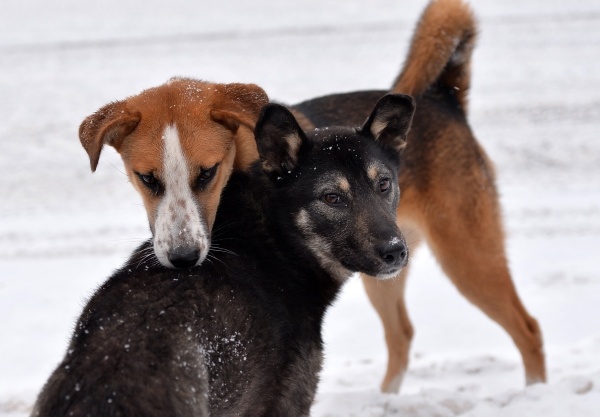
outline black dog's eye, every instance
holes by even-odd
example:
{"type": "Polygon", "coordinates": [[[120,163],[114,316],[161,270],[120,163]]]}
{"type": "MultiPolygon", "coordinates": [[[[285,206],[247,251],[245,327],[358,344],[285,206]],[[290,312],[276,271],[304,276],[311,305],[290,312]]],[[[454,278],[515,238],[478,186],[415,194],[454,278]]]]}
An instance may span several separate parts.
{"type": "Polygon", "coordinates": [[[342,203],[342,200],[340,196],[336,194],[333,193],[329,193],[324,195],[320,198],[329,205],[338,205],[342,203]]]}
{"type": "Polygon", "coordinates": [[[159,181],[152,173],[148,174],[145,174],[137,173],[138,176],[144,185],[150,189],[153,193],[158,194],[161,188],[160,182],[159,181]]]}
{"type": "Polygon", "coordinates": [[[384,178],[379,181],[379,188],[382,193],[385,192],[386,192],[390,189],[391,185],[391,182],[389,178],[384,178]]]}
{"type": "Polygon", "coordinates": [[[197,179],[197,185],[201,187],[205,185],[213,178],[218,166],[218,164],[217,164],[212,167],[207,169],[203,168],[200,171],[200,173],[197,179]]]}

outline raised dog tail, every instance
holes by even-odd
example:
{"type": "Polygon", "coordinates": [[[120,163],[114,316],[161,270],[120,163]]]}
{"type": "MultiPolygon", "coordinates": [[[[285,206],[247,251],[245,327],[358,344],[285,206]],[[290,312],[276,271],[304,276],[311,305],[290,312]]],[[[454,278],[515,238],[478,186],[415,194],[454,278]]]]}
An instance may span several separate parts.
{"type": "Polygon", "coordinates": [[[423,13],[418,23],[412,38],[410,49],[402,70],[390,92],[408,94],[417,98],[430,90],[435,90],[439,92],[449,94],[455,98],[465,115],[467,111],[467,95],[470,84],[470,66],[472,51],[474,47],[477,31],[475,18],[470,7],[461,0],[432,0],[423,13]]]}

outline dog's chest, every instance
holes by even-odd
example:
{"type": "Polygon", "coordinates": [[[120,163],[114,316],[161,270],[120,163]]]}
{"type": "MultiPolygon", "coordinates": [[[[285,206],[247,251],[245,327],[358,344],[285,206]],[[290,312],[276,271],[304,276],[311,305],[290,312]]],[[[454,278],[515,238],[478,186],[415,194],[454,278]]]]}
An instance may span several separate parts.
{"type": "MultiPolygon", "coordinates": [[[[219,332],[203,339],[204,360],[209,374],[209,399],[214,415],[291,416],[308,416],[317,387],[318,377],[322,364],[322,347],[318,329],[308,332],[304,325],[302,329],[292,326],[282,332],[280,320],[268,321],[264,315],[260,314],[249,318],[243,326],[232,326],[236,330],[227,334],[219,332]]],[[[292,317],[277,316],[289,323],[292,317]]]]}
{"type": "Polygon", "coordinates": [[[240,364],[237,354],[231,357],[222,352],[211,356],[207,365],[209,376],[208,396],[212,413],[217,416],[235,415],[270,416],[277,415],[294,417],[308,416],[317,387],[319,373],[322,363],[322,350],[316,345],[303,346],[291,357],[285,354],[283,349],[274,349],[280,352],[264,351],[250,352],[240,364]]]}
{"type": "Polygon", "coordinates": [[[315,344],[304,346],[299,352],[297,356],[290,364],[286,380],[283,384],[287,384],[282,391],[281,400],[277,407],[274,411],[274,415],[286,415],[286,410],[295,410],[298,416],[308,416],[317,388],[318,378],[322,365],[322,361],[323,357],[321,348],[315,344]]]}

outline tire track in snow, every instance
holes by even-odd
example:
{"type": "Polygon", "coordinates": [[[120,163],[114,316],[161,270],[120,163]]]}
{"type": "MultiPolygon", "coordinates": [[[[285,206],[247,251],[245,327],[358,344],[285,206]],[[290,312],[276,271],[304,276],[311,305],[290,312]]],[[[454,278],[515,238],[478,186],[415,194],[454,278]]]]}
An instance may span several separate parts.
{"type": "MultiPolygon", "coordinates": [[[[254,39],[258,40],[279,37],[304,37],[327,35],[341,35],[353,33],[371,32],[393,32],[402,27],[411,27],[415,23],[411,20],[395,19],[391,21],[362,24],[305,26],[246,30],[230,30],[209,32],[154,36],[143,36],[123,38],[103,39],[94,39],[79,41],[65,41],[46,43],[32,43],[8,44],[0,46],[0,53],[47,52],[62,50],[99,49],[164,44],[199,43],[223,41],[233,41],[254,39]]],[[[482,16],[482,20],[488,25],[517,25],[537,23],[548,21],[570,23],[582,21],[600,21],[600,12],[596,13],[544,14],[526,15],[482,16]]]]}

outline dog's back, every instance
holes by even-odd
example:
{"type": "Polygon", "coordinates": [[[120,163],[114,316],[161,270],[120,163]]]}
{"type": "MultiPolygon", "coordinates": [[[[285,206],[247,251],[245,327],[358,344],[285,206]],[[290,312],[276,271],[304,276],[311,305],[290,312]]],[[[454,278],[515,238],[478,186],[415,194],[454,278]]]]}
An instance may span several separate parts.
{"type": "MultiPolygon", "coordinates": [[[[290,409],[309,408],[321,355],[312,358],[286,355],[293,349],[285,327],[294,328],[293,317],[283,309],[281,304],[269,299],[261,282],[268,273],[278,272],[294,279],[289,268],[283,268],[276,258],[266,267],[258,260],[270,255],[273,260],[273,248],[256,244],[258,240],[248,240],[253,246],[240,251],[233,245],[226,246],[235,253],[221,253],[219,259],[187,272],[176,272],[144,260],[144,253],[152,249],[148,242],[139,248],[123,268],[115,273],[92,297],[79,320],[65,358],[50,378],[38,400],[33,416],[190,416],[266,415],[271,405],[285,395],[291,369],[296,367],[313,378],[303,381],[307,386],[307,395],[288,401],[290,409]],[[275,320],[286,324],[280,327],[272,325],[275,320]]],[[[238,230],[233,235],[239,238],[252,238],[235,226],[238,230]]]]}
{"type": "MultiPolygon", "coordinates": [[[[295,415],[294,410],[308,410],[312,402],[321,364],[320,333],[309,330],[299,344],[295,329],[302,328],[305,321],[319,325],[323,311],[340,284],[323,279],[318,285],[323,292],[328,284],[332,288],[318,295],[306,293],[288,284],[306,281],[306,268],[295,268],[293,260],[268,243],[270,239],[259,223],[264,220],[251,210],[243,210],[244,201],[237,198],[224,204],[226,210],[237,217],[217,223],[222,229],[215,239],[233,239],[214,252],[201,267],[186,271],[169,270],[144,257],[151,248],[149,242],[140,247],[124,267],[115,273],[91,298],[78,322],[66,355],[46,384],[38,400],[32,416],[56,417],[161,416],[191,417],[240,415],[244,416],[295,415]],[[306,306],[318,297],[316,310],[306,306]],[[286,300],[281,300],[278,292],[285,292],[286,300]]],[[[232,187],[245,187],[244,182],[234,179],[232,187]]]]}

